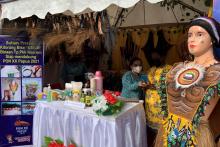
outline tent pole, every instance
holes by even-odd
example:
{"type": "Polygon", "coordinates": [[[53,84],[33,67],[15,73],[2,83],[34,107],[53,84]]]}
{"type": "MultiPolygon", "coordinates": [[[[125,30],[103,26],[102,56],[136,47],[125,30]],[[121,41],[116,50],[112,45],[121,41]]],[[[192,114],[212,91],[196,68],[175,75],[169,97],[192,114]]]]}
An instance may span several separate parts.
{"type": "Polygon", "coordinates": [[[2,33],[2,27],[4,19],[2,19],[2,5],[0,3],[0,36],[2,33]]]}
{"type": "Polygon", "coordinates": [[[186,7],[191,10],[198,13],[202,16],[207,16],[207,13],[204,12],[200,10],[193,7],[194,6],[190,6],[190,5],[185,3],[180,0],[174,0],[174,2],[176,2],[181,5],[186,7]]]}
{"type": "Polygon", "coordinates": [[[184,23],[171,23],[157,24],[144,25],[134,26],[120,27],[118,28],[121,29],[140,29],[144,28],[159,27],[168,27],[166,26],[173,27],[178,27],[180,25],[186,26],[188,23],[186,22],[184,23]]]}
{"type": "Polygon", "coordinates": [[[117,20],[114,26],[116,27],[123,13],[125,9],[123,7],[119,15],[118,16],[117,20]]]}

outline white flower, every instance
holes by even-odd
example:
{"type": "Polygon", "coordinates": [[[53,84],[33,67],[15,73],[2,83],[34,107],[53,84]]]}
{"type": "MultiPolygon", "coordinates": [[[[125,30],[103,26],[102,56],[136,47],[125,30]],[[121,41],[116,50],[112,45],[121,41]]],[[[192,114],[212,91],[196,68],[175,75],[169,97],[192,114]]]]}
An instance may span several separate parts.
{"type": "Polygon", "coordinates": [[[106,111],[108,108],[107,101],[103,95],[102,96],[96,97],[96,98],[92,100],[93,106],[93,110],[96,111],[101,109],[101,111],[106,111]]]}

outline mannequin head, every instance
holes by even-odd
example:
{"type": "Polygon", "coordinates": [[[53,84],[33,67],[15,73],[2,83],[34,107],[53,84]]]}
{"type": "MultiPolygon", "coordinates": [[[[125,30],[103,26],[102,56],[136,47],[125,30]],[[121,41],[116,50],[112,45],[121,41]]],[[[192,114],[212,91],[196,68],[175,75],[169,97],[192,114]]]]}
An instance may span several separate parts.
{"type": "Polygon", "coordinates": [[[220,61],[220,37],[220,32],[219,24],[215,19],[207,17],[200,17],[195,19],[190,23],[188,33],[188,48],[190,53],[196,57],[196,56],[200,56],[208,52],[213,52],[213,54],[216,60],[220,61]]]}

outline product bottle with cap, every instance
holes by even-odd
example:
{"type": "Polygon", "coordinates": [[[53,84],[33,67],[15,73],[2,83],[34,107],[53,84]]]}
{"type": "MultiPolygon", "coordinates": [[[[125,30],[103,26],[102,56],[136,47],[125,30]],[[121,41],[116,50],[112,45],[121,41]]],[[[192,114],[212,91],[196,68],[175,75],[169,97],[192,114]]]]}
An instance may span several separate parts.
{"type": "Polygon", "coordinates": [[[96,85],[96,93],[97,95],[101,95],[103,92],[103,77],[101,71],[96,71],[95,75],[96,85]]]}
{"type": "Polygon", "coordinates": [[[92,94],[96,94],[96,78],[94,77],[90,79],[90,86],[91,92],[92,94]]]}
{"type": "Polygon", "coordinates": [[[49,83],[47,89],[47,101],[49,101],[49,103],[52,99],[51,91],[51,87],[49,83]]]}

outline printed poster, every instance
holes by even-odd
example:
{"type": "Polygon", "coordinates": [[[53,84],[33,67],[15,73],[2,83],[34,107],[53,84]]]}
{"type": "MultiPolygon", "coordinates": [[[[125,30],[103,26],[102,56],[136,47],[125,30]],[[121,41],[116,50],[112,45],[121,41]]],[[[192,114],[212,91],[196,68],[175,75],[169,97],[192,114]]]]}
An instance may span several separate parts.
{"type": "Polygon", "coordinates": [[[35,102],[37,98],[37,94],[42,91],[42,78],[43,56],[43,46],[41,42],[39,43],[31,42],[24,38],[12,37],[4,36],[0,36],[0,100],[0,147],[14,146],[19,145],[28,145],[32,144],[32,131],[33,117],[33,113],[35,106],[35,102]]]}

